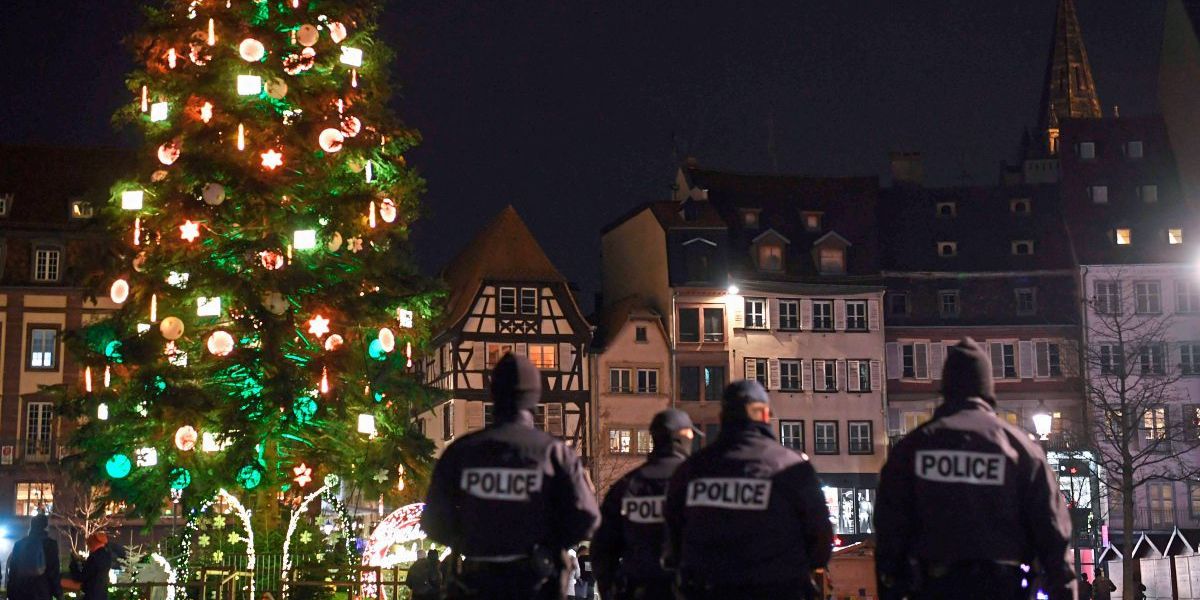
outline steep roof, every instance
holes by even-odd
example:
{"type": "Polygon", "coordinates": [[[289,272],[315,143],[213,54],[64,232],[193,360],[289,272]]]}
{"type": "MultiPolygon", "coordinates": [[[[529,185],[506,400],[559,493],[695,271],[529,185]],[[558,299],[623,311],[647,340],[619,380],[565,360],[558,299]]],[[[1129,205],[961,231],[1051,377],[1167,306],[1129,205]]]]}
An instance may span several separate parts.
{"type": "Polygon", "coordinates": [[[593,320],[598,326],[593,341],[593,347],[602,351],[622,329],[631,318],[647,319],[655,321],[663,332],[664,339],[666,335],[662,317],[658,312],[649,306],[645,298],[635,295],[622,299],[603,309],[593,320]]]}
{"type": "Polygon", "coordinates": [[[109,189],[114,182],[131,172],[135,155],[129,151],[94,148],[21,146],[0,146],[0,196],[12,194],[12,200],[7,216],[0,218],[0,228],[46,230],[80,228],[85,222],[71,220],[69,212],[71,200],[88,200],[98,208],[109,200],[109,189]]]}
{"type": "Polygon", "coordinates": [[[470,243],[452,260],[443,272],[443,277],[451,291],[445,316],[445,324],[455,323],[467,313],[478,290],[484,281],[567,282],[551,262],[531,232],[512,206],[508,205],[477,233],[470,243]]]}
{"type": "Polygon", "coordinates": [[[1068,118],[1101,118],[1101,108],[1076,11],[1075,0],[1059,0],[1055,27],[1048,59],[1040,111],[1039,128],[1042,132],[1058,126],[1058,122],[1068,118]]]}

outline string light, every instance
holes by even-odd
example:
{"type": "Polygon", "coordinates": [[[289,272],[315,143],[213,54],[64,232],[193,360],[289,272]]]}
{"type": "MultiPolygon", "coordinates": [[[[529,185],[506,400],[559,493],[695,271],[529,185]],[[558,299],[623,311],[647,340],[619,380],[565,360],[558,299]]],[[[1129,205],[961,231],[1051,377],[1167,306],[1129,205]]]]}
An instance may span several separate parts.
{"type": "Polygon", "coordinates": [[[262,164],[263,167],[269,170],[273,170],[282,165],[283,163],[283,155],[273,149],[261,154],[262,164]]]}
{"type": "Polygon", "coordinates": [[[207,44],[210,46],[215,46],[217,40],[215,30],[215,23],[213,18],[210,18],[208,22],[207,39],[207,44]]]}
{"type": "Polygon", "coordinates": [[[107,421],[109,418],[109,406],[105,403],[100,403],[97,408],[97,419],[101,421],[107,421]]]}
{"type": "Polygon", "coordinates": [[[152,294],[150,304],[150,310],[149,319],[151,323],[157,322],[157,299],[156,294],[152,294]]]}
{"type": "Polygon", "coordinates": [[[368,223],[370,228],[376,228],[376,205],[373,199],[369,204],[368,223]]]}
{"type": "Polygon", "coordinates": [[[239,123],[238,127],[237,142],[237,149],[242,152],[245,148],[245,139],[244,124],[239,123]]]}
{"type": "Polygon", "coordinates": [[[111,366],[106,365],[104,372],[103,379],[103,385],[105,389],[109,388],[111,384],[111,366]]]}
{"type": "Polygon", "coordinates": [[[167,55],[167,59],[168,65],[170,69],[175,69],[177,65],[177,57],[176,52],[174,48],[169,48],[167,55]]]}
{"type": "Polygon", "coordinates": [[[133,232],[133,245],[136,246],[140,245],[141,230],[140,217],[136,217],[135,220],[133,232]]]}
{"type": "Polygon", "coordinates": [[[322,375],[320,383],[320,390],[322,394],[327,394],[329,391],[329,385],[327,369],[325,366],[322,370],[322,375]]]}
{"type": "Polygon", "coordinates": [[[186,219],[184,224],[179,227],[182,239],[189,242],[193,242],[200,237],[199,224],[186,219]]]}
{"type": "Polygon", "coordinates": [[[149,112],[148,93],[148,87],[143,84],[141,92],[141,112],[149,112]]]}
{"type": "Polygon", "coordinates": [[[92,379],[92,375],[91,366],[85,368],[84,378],[85,386],[85,391],[89,393],[93,392],[92,379]]]}

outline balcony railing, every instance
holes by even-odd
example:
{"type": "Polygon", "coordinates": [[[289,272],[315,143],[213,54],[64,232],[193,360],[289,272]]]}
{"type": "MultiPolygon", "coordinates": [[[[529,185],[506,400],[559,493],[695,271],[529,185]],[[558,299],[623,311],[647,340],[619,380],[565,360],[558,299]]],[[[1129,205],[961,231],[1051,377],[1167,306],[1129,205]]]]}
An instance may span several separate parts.
{"type": "MultiPolygon", "coordinates": [[[[1175,527],[1186,528],[1200,528],[1200,514],[1192,514],[1188,507],[1177,507],[1173,509],[1154,509],[1138,508],[1134,510],[1134,530],[1139,531],[1158,531],[1163,532],[1172,531],[1175,527]]],[[[1110,531],[1124,531],[1123,515],[1120,511],[1111,511],[1107,522],[1110,531]]]]}
{"type": "Polygon", "coordinates": [[[67,453],[66,449],[58,446],[58,440],[53,437],[36,440],[8,438],[0,438],[0,467],[16,465],[45,464],[57,462],[67,453]]]}

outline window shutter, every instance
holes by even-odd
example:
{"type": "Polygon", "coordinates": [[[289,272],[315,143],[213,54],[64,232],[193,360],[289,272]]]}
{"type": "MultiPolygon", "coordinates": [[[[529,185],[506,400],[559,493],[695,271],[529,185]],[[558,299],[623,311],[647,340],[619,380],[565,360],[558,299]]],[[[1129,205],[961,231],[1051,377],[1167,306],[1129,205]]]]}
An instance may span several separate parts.
{"type": "Polygon", "coordinates": [[[800,315],[800,329],[806,331],[812,329],[812,304],[810,299],[799,299],[800,315]]]}
{"type": "Polygon", "coordinates": [[[1003,344],[994,342],[988,344],[993,377],[995,379],[1003,378],[1004,373],[1003,354],[1003,344]]]}
{"type": "Polygon", "coordinates": [[[1064,377],[1075,377],[1080,375],[1079,362],[1079,346],[1072,342],[1064,340],[1059,342],[1060,354],[1060,362],[1064,377]]]}
{"type": "Polygon", "coordinates": [[[930,380],[941,380],[943,372],[945,344],[940,341],[931,343],[930,352],[930,380]]]}
{"type": "Polygon", "coordinates": [[[771,329],[779,329],[781,325],[779,317],[780,313],[778,298],[771,298],[768,303],[767,327],[771,329]]]}
{"type": "Polygon", "coordinates": [[[780,364],[778,359],[769,359],[768,364],[768,388],[774,390],[780,389],[780,364]]]}
{"type": "Polygon", "coordinates": [[[847,361],[843,360],[835,360],[835,375],[836,385],[838,390],[847,390],[847,361]]]}
{"type": "Polygon", "coordinates": [[[825,380],[824,373],[826,360],[816,359],[812,361],[813,381],[813,391],[825,391],[825,380]]]}
{"type": "Polygon", "coordinates": [[[757,376],[756,363],[755,359],[749,358],[744,359],[744,378],[747,380],[754,380],[757,376]]]}
{"type": "Polygon", "coordinates": [[[870,299],[868,302],[868,329],[871,331],[878,331],[880,327],[880,301],[877,299],[870,299]]]}
{"type": "MultiPolygon", "coordinates": [[[[1035,343],[1036,366],[1036,377],[1044,378],[1050,376],[1048,347],[1050,343],[1043,341],[1039,341],[1035,343]]],[[[1061,361],[1061,352],[1060,359],[1061,361]]]]}
{"type": "Polygon", "coordinates": [[[548,403],[544,405],[545,409],[545,430],[548,434],[561,437],[564,435],[563,418],[563,405],[560,403],[548,403]]]}
{"type": "Polygon", "coordinates": [[[813,386],[811,369],[807,368],[803,360],[800,361],[799,369],[801,374],[801,389],[805,391],[812,391],[813,386]]]}
{"type": "Polygon", "coordinates": [[[924,380],[929,378],[928,363],[928,343],[919,343],[914,345],[914,351],[915,373],[916,379],[924,380]]]}
{"type": "Polygon", "coordinates": [[[744,300],[739,303],[734,303],[731,319],[732,319],[732,328],[737,329],[745,328],[745,303],[744,300]]]}
{"type": "Polygon", "coordinates": [[[860,378],[858,377],[860,361],[854,360],[845,361],[847,377],[846,382],[846,391],[857,392],[861,391],[860,386],[860,378]]]}
{"type": "Polygon", "coordinates": [[[880,379],[881,373],[881,366],[879,360],[871,360],[869,364],[870,374],[870,383],[872,391],[882,391],[882,383],[880,379]]]}
{"type": "Polygon", "coordinates": [[[887,379],[892,380],[900,379],[902,374],[902,362],[901,358],[900,345],[894,342],[885,343],[885,351],[886,373],[887,379]]]}
{"type": "Polygon", "coordinates": [[[838,331],[844,331],[846,328],[846,307],[845,300],[836,300],[833,302],[834,308],[834,328],[838,331]]]}
{"type": "Polygon", "coordinates": [[[484,407],[482,402],[471,401],[467,403],[467,427],[468,431],[475,431],[484,428],[484,407]]]}
{"type": "Polygon", "coordinates": [[[1020,341],[1018,345],[1018,357],[1019,377],[1022,379],[1029,379],[1034,377],[1034,351],[1033,342],[1029,341],[1020,341]]]}

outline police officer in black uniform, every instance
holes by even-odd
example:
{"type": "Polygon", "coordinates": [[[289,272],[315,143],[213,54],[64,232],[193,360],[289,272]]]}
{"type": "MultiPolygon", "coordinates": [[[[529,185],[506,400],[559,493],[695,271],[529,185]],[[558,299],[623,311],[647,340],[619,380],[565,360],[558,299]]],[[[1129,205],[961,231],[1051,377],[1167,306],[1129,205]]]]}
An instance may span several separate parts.
{"type": "Polygon", "coordinates": [[[755,381],[737,381],[727,387],[723,396],[720,433],[714,442],[688,459],[676,471],[669,484],[665,512],[669,543],[664,558],[668,566],[677,565],[679,592],[687,600],[806,600],[814,597],[811,572],[828,564],[832,550],[832,527],[820,482],[807,457],[779,445],[770,422],[769,398],[764,388],[755,381]]]}
{"type": "Polygon", "coordinates": [[[592,559],[602,600],[648,600],[673,598],[673,576],[662,568],[661,558],[665,540],[663,509],[668,481],[676,469],[690,453],[694,437],[698,434],[687,412],[670,408],[655,415],[650,425],[653,448],[645,464],[625,475],[610,488],[601,506],[602,523],[592,542],[592,559]]]}
{"type": "Polygon", "coordinates": [[[988,355],[969,337],[949,349],[943,372],[943,401],[930,420],[895,445],[882,472],[875,511],[877,539],[876,560],[880,597],[886,600],[933,599],[1011,600],[1032,597],[1030,588],[1022,585],[1029,578],[1020,565],[1033,565],[1051,600],[1075,600],[1075,579],[1068,556],[1071,523],[1065,503],[1041,447],[1026,432],[998,417],[994,411],[994,391],[988,355]]]}
{"type": "Polygon", "coordinates": [[[576,453],[562,442],[535,428],[532,413],[541,396],[541,373],[528,359],[508,354],[493,369],[491,389],[494,401],[495,422],[483,430],[464,436],[446,449],[434,469],[421,527],[434,540],[462,555],[461,565],[448,583],[447,597],[453,600],[559,600],[566,596],[566,550],[588,538],[598,525],[599,515],[594,493],[576,453]]]}

